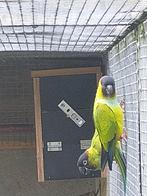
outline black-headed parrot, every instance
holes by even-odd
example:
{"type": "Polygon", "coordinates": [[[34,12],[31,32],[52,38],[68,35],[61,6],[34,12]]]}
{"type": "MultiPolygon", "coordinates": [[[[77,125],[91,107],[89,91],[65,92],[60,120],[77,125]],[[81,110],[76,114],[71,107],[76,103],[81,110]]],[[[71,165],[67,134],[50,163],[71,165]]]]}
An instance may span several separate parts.
{"type": "Polygon", "coordinates": [[[120,105],[117,100],[116,96],[115,87],[115,83],[113,77],[109,76],[103,76],[99,81],[99,82],[95,98],[93,110],[93,117],[95,129],[95,133],[92,139],[91,147],[84,152],[79,158],[77,164],[79,168],[81,167],[91,169],[99,169],[104,170],[105,167],[108,162],[109,169],[112,170],[112,165],[114,158],[117,163],[120,169],[124,182],[125,184],[126,182],[126,161],[121,148],[120,140],[122,139],[123,131],[123,111],[120,105]],[[96,153],[90,153],[92,148],[92,152],[94,152],[93,148],[94,150],[95,148],[96,153]],[[93,163],[97,161],[97,164],[93,163]],[[96,161],[91,161],[91,160],[95,160],[96,161]],[[85,162],[85,167],[84,165],[85,162]]]}
{"type": "Polygon", "coordinates": [[[101,168],[101,143],[99,137],[99,136],[96,130],[95,131],[95,132],[92,139],[90,147],[83,152],[79,158],[77,164],[78,167],[80,172],[81,173],[85,175],[89,174],[93,171],[102,169],[101,168]]]}

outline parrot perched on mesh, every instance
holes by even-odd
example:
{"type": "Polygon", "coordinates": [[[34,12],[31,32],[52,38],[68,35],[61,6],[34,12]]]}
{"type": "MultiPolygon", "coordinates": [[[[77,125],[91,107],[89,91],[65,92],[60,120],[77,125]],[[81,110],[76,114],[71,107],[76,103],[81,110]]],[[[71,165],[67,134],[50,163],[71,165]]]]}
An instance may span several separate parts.
{"type": "Polygon", "coordinates": [[[120,169],[124,182],[125,184],[126,182],[126,161],[123,152],[122,152],[120,140],[122,139],[123,129],[123,111],[118,102],[117,103],[115,88],[115,83],[113,78],[109,76],[103,76],[100,80],[98,86],[98,87],[95,98],[93,110],[93,117],[95,128],[95,133],[92,139],[91,145],[79,158],[77,164],[79,168],[79,170],[83,173],[93,169],[100,169],[103,171],[107,163],[110,170],[112,170],[112,165],[114,158],[120,169]]]}
{"type": "Polygon", "coordinates": [[[100,170],[101,168],[101,144],[97,130],[96,129],[92,139],[90,147],[83,153],[82,154],[79,158],[77,164],[78,167],[80,172],[81,173],[85,175],[89,174],[92,171],[96,170],[100,170]]]}

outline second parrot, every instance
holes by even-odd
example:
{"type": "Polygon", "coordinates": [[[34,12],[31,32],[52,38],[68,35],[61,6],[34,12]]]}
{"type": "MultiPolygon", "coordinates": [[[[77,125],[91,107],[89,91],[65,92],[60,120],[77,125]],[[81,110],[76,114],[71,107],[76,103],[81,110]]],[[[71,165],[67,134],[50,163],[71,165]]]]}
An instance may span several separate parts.
{"type": "Polygon", "coordinates": [[[88,169],[99,169],[104,170],[105,167],[108,162],[109,169],[112,170],[112,165],[114,158],[117,163],[120,169],[124,182],[125,184],[126,180],[126,161],[122,151],[120,142],[123,132],[123,113],[122,109],[119,104],[116,97],[115,84],[113,77],[109,76],[103,76],[99,81],[99,82],[95,98],[93,110],[93,117],[95,129],[95,133],[92,139],[91,147],[84,152],[79,158],[78,163],[79,168],[87,168],[86,171],[88,171],[88,169]]]}

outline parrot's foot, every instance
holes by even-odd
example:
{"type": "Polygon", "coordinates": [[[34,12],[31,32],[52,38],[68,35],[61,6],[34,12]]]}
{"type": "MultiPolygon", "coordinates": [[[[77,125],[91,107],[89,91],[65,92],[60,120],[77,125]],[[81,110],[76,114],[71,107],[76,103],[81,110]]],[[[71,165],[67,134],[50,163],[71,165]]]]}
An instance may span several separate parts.
{"type": "Polygon", "coordinates": [[[122,134],[120,139],[125,141],[126,142],[127,142],[128,134],[128,132],[126,128],[124,126],[123,130],[123,134],[122,134]]]}
{"type": "Polygon", "coordinates": [[[120,105],[124,113],[125,109],[125,100],[123,98],[120,102],[120,105]]]}

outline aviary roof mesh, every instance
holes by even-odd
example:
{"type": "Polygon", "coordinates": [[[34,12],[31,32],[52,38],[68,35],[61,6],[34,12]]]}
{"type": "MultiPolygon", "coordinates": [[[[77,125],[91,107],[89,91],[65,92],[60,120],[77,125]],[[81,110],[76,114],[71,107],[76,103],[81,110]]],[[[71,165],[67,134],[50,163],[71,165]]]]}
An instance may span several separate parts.
{"type": "Polygon", "coordinates": [[[126,29],[146,11],[147,5],[147,0],[0,0],[0,51],[69,51],[90,52],[105,51],[112,45],[117,38],[122,36],[126,29]]]}

